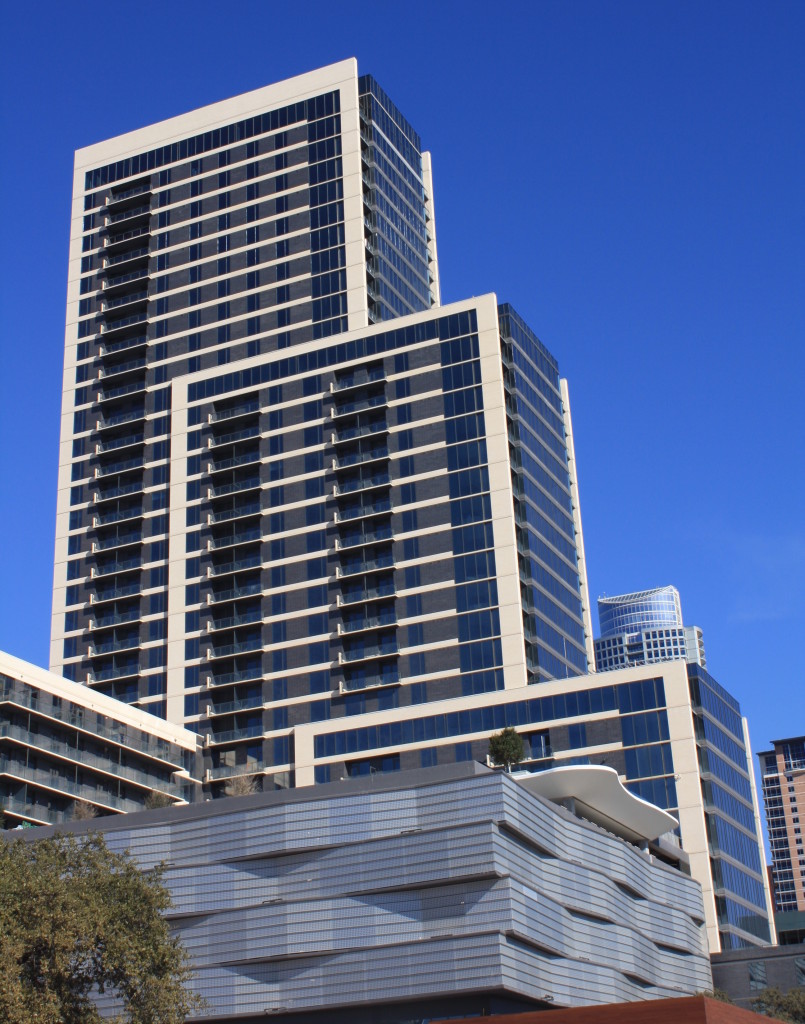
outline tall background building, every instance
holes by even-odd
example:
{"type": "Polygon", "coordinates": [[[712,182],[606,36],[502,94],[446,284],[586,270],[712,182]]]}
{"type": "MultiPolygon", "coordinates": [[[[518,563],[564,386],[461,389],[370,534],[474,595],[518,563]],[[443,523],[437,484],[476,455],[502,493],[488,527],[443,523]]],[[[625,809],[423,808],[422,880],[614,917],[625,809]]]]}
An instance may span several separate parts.
{"type": "Polygon", "coordinates": [[[678,659],[706,667],[702,629],[697,626],[684,626],[679,593],[675,587],[669,586],[644,591],[598,599],[600,635],[595,641],[595,663],[598,671],[678,659]]]}
{"type": "Polygon", "coordinates": [[[805,851],[800,812],[805,806],[805,736],[773,741],[773,749],[759,754],[762,787],[772,860],[774,902],[781,942],[805,942],[805,851]]]}

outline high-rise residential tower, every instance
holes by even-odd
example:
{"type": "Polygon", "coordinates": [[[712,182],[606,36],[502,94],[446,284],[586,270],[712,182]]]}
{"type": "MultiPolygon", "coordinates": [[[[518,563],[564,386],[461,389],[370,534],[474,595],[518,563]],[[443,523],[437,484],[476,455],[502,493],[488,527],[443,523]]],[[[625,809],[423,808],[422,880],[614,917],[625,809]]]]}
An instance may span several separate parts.
{"type": "Polygon", "coordinates": [[[775,910],[778,916],[778,928],[782,936],[789,932],[793,937],[788,941],[803,941],[805,937],[805,848],[803,838],[801,811],[805,810],[805,735],[773,742],[773,749],[759,754],[762,788],[771,853],[775,910]]]}
{"type": "Polygon", "coordinates": [[[600,635],[594,642],[596,670],[603,671],[635,665],[651,664],[668,660],[680,660],[706,667],[702,630],[697,626],[684,626],[679,593],[674,586],[660,588],[598,599],[600,635]]]}
{"type": "Polygon", "coordinates": [[[214,749],[212,772],[255,764],[286,785],[296,768],[290,733],[295,725],[583,674],[591,654],[574,461],[569,457],[570,419],[555,360],[513,310],[489,297],[440,308],[429,162],[417,135],[379,86],[350,60],[81,150],[76,157],[67,325],[51,661],[53,670],[203,733],[214,749]]]}

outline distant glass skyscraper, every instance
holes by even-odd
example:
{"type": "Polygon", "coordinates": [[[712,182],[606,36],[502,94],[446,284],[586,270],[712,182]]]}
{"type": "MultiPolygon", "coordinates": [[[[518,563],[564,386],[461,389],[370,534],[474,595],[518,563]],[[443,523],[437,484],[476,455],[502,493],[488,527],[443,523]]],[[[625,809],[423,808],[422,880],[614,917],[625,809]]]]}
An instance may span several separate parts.
{"type": "Polygon", "coordinates": [[[569,409],[554,359],[512,309],[489,297],[440,308],[429,162],[417,135],[377,83],[348,61],[80,150],[76,157],[66,348],[51,661],[52,670],[197,731],[208,741],[213,777],[251,769],[287,786],[297,770],[292,733],[297,725],[584,674],[591,653],[569,409]]]}
{"type": "Polygon", "coordinates": [[[686,627],[683,623],[679,593],[674,586],[660,588],[598,599],[600,635],[595,641],[595,663],[598,671],[678,659],[706,667],[703,637],[700,627],[686,627]]]}

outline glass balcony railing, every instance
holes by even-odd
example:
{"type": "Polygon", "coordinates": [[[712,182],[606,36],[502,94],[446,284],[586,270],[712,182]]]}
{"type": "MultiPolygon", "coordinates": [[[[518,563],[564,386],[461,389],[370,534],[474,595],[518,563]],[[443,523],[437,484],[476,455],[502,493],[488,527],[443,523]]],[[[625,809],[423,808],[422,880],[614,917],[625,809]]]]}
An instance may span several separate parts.
{"type": "Polygon", "coordinates": [[[105,477],[136,468],[142,468],[144,465],[144,459],[141,455],[136,457],[106,464],[98,467],[97,474],[98,478],[105,477]]]}
{"type": "Polygon", "coordinates": [[[388,627],[397,625],[397,620],[393,610],[387,614],[346,621],[339,625],[339,632],[350,633],[373,629],[388,627]]]}
{"type": "Polygon", "coordinates": [[[134,259],[149,255],[149,250],[146,246],[138,249],[131,250],[112,256],[105,256],[105,266],[109,266],[118,265],[134,259]]]}
{"type": "Polygon", "coordinates": [[[336,543],[337,549],[343,550],[392,539],[393,534],[390,526],[385,526],[373,531],[359,531],[342,534],[336,543]]]}
{"type": "Polygon", "coordinates": [[[257,581],[256,582],[237,586],[220,591],[212,591],[211,596],[213,602],[221,602],[254,595],[262,592],[261,582],[257,581]]]}
{"type": "Polygon", "coordinates": [[[122,436],[106,442],[98,443],[97,448],[98,454],[105,454],[122,448],[145,443],[145,438],[143,433],[122,436]]]}
{"type": "Polygon", "coordinates": [[[213,436],[212,441],[212,447],[219,447],[223,445],[232,443],[240,440],[257,437],[260,433],[259,427],[255,425],[242,428],[239,430],[218,436],[213,436]]]}
{"type": "Polygon", "coordinates": [[[390,513],[393,509],[391,502],[387,499],[374,502],[350,506],[346,506],[338,510],[335,515],[335,522],[347,521],[384,513],[390,513]]]}
{"type": "Polygon", "coordinates": [[[102,738],[175,766],[177,754],[172,757],[169,742],[155,736],[130,727],[65,700],[55,704],[50,696],[19,683],[4,684],[0,681],[0,700],[7,700],[26,708],[37,714],[62,722],[74,728],[90,732],[95,736],[102,738]]]}
{"type": "Polygon", "coordinates": [[[126,317],[115,320],[105,322],[101,324],[101,335],[106,334],[133,325],[147,321],[147,312],[140,312],[126,317]]]}
{"type": "Polygon", "coordinates": [[[139,237],[150,235],[150,228],[147,224],[120,233],[108,235],[104,240],[104,245],[108,247],[113,247],[139,237]]]}
{"type": "Polygon", "coordinates": [[[248,698],[210,706],[209,715],[214,716],[229,714],[245,710],[249,710],[257,708],[261,708],[263,704],[262,697],[258,696],[248,698]]]}
{"type": "Polygon", "coordinates": [[[128,219],[136,217],[140,217],[150,213],[150,204],[146,204],[130,208],[115,214],[111,214],[106,217],[106,226],[116,225],[128,219]]]}
{"type": "Polygon", "coordinates": [[[249,653],[262,649],[262,639],[258,637],[253,639],[234,643],[217,647],[212,647],[208,649],[208,654],[211,659],[217,659],[225,657],[230,657],[237,654],[249,653]]]}
{"type": "Polygon", "coordinates": [[[150,183],[143,183],[121,192],[111,193],[106,200],[106,205],[111,206],[117,203],[138,195],[149,193],[151,192],[151,187],[150,183]]]}
{"type": "Polygon", "coordinates": [[[123,350],[146,345],[147,341],[146,335],[135,335],[137,336],[120,339],[110,342],[105,342],[101,347],[101,356],[103,357],[123,350]]]}
{"type": "Polygon", "coordinates": [[[126,559],[119,559],[114,561],[97,563],[92,569],[91,579],[94,579],[129,571],[136,569],[141,569],[142,563],[140,555],[126,559]]]}
{"type": "Polygon", "coordinates": [[[98,429],[105,429],[145,418],[145,410],[135,409],[106,417],[97,421],[98,429]]]}
{"type": "Polygon", "coordinates": [[[348,375],[342,376],[333,384],[333,391],[337,393],[385,380],[386,376],[384,368],[381,366],[368,370],[357,370],[348,375]]]}
{"type": "Polygon", "coordinates": [[[144,486],[142,480],[136,480],[119,487],[96,491],[93,501],[98,503],[128,495],[143,490],[144,486]]]}
{"type": "Polygon", "coordinates": [[[262,736],[264,731],[262,725],[254,725],[212,734],[210,740],[210,745],[214,745],[233,742],[262,736]]]}
{"type": "Polygon", "coordinates": [[[363,476],[350,480],[349,479],[338,482],[335,488],[335,492],[336,496],[348,494],[367,489],[388,485],[391,483],[388,471],[374,474],[363,476]]]}
{"type": "Polygon", "coordinates": [[[258,667],[248,668],[226,673],[218,673],[212,676],[210,685],[215,687],[256,680],[262,678],[262,670],[258,667]]]}
{"type": "Polygon", "coordinates": [[[229,562],[211,566],[210,571],[213,576],[218,576],[242,570],[256,567],[261,565],[262,560],[260,554],[256,554],[247,557],[229,562]]]}
{"type": "Polygon", "coordinates": [[[261,512],[261,506],[259,501],[250,503],[231,509],[219,510],[210,515],[210,522],[214,524],[230,521],[235,518],[243,517],[261,512]]]}
{"type": "Polygon", "coordinates": [[[116,277],[106,279],[103,283],[103,290],[105,291],[131,282],[137,280],[143,279],[148,277],[148,273],[146,269],[139,268],[137,269],[116,277]]]}
{"type": "Polygon", "coordinates": [[[215,423],[231,419],[238,416],[259,411],[259,401],[255,399],[240,404],[228,409],[214,411],[211,416],[211,422],[215,423]]]}
{"type": "Polygon", "coordinates": [[[341,404],[333,407],[332,414],[333,418],[338,418],[359,413],[359,412],[378,407],[387,404],[386,394],[382,393],[381,394],[341,404]]]}
{"type": "Polygon", "coordinates": [[[110,810],[127,811],[143,810],[143,803],[117,796],[103,788],[79,784],[71,780],[66,779],[63,772],[41,770],[22,765],[6,757],[0,757],[0,771],[7,772],[36,785],[98,805],[110,810]]]}
{"type": "Polygon", "coordinates": [[[96,590],[93,601],[99,603],[118,598],[140,593],[140,586],[139,579],[125,585],[119,587],[100,589],[96,590]]]}
{"type": "Polygon", "coordinates": [[[121,397],[129,394],[146,390],[145,380],[141,379],[115,388],[109,389],[104,388],[102,392],[98,393],[97,401],[102,402],[121,397]]]}
{"type": "Polygon", "coordinates": [[[241,625],[251,624],[262,621],[262,616],[260,610],[256,610],[245,615],[239,616],[235,615],[224,618],[215,618],[208,621],[208,631],[212,632],[235,627],[241,625]]]}
{"type": "Polygon", "coordinates": [[[107,367],[103,367],[99,372],[99,379],[103,380],[142,368],[146,366],[146,359],[142,357],[107,367]]]}
{"type": "Polygon", "coordinates": [[[344,588],[341,595],[337,596],[337,605],[341,606],[366,602],[396,595],[396,590],[393,581],[389,580],[372,587],[354,587],[344,588]]]}
{"type": "Polygon", "coordinates": [[[209,490],[212,497],[219,497],[260,487],[260,481],[259,477],[252,477],[247,479],[226,484],[219,484],[209,490]]]}
{"type": "Polygon", "coordinates": [[[90,651],[89,657],[95,657],[123,650],[129,650],[139,647],[140,643],[139,633],[125,639],[104,642],[96,645],[92,645],[90,651]]]}
{"type": "Polygon", "coordinates": [[[258,541],[263,538],[259,526],[240,532],[234,532],[229,534],[216,536],[212,539],[211,550],[216,550],[229,547],[250,541],[258,541]]]}
{"type": "Polygon", "coordinates": [[[139,606],[130,612],[122,614],[113,614],[95,618],[90,626],[91,630],[101,629],[120,624],[124,624],[139,620],[140,616],[139,606]]]}
{"type": "Polygon", "coordinates": [[[235,777],[240,775],[261,773],[264,768],[263,762],[258,761],[240,765],[227,765],[215,767],[209,770],[209,776],[211,780],[216,780],[235,777]]]}
{"type": "Polygon", "coordinates": [[[109,310],[121,307],[131,303],[142,301],[148,299],[148,290],[131,293],[104,300],[102,304],[102,310],[105,314],[109,310]]]}
{"type": "Polygon", "coordinates": [[[242,465],[261,461],[259,451],[254,451],[211,463],[209,467],[209,472],[214,473],[242,465]]]}
{"type": "Polygon", "coordinates": [[[346,561],[340,566],[336,566],[336,573],[337,577],[344,577],[377,571],[394,567],[394,562],[393,555],[389,552],[388,554],[372,559],[364,560],[352,560],[346,561]]]}
{"type": "Polygon", "coordinates": [[[385,418],[371,423],[348,428],[340,429],[337,433],[333,434],[333,442],[337,444],[347,442],[362,437],[377,433],[387,432],[388,426],[385,418]]]}
{"type": "Polygon", "coordinates": [[[339,455],[335,463],[335,469],[342,469],[382,459],[387,459],[390,455],[387,447],[383,446],[365,451],[358,451],[343,455],[339,455]]]}
{"type": "Polygon", "coordinates": [[[138,662],[132,662],[121,665],[111,666],[89,673],[89,682],[98,682],[124,678],[139,675],[141,668],[138,662]]]}
{"type": "Polygon", "coordinates": [[[142,535],[140,531],[123,534],[118,534],[112,537],[107,537],[100,540],[95,543],[95,551],[104,551],[115,547],[119,547],[142,542],[142,535]]]}

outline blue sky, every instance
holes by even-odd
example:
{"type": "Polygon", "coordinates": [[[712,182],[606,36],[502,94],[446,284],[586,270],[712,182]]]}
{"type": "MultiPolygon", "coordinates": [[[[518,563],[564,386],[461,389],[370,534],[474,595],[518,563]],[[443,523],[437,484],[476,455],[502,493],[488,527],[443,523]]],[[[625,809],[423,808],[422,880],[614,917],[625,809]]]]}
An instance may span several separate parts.
{"type": "Polygon", "coordinates": [[[137,13],[129,4],[86,8],[51,0],[7,9],[2,53],[4,243],[0,279],[0,332],[4,370],[0,384],[0,648],[36,663],[47,664],[73,149],[354,54],[395,100],[433,153],[437,235],[444,302],[492,291],[516,307],[558,359],[570,385],[591,592],[593,596],[673,583],[679,588],[686,622],[703,626],[710,671],[743,702],[756,751],[776,737],[805,732],[801,652],[805,615],[804,342],[805,5],[798,2],[599,2],[340,4],[168,2],[137,13]]]}

